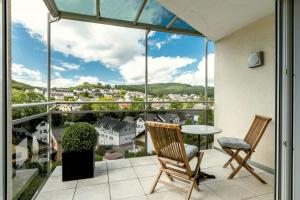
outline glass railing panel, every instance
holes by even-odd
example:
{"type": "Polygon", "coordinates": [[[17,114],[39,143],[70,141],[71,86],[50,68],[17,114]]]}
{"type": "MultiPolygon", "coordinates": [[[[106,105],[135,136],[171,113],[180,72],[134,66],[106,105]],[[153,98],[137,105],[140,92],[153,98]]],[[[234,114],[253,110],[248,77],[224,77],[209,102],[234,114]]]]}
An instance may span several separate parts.
{"type": "MultiPolygon", "coordinates": [[[[148,110],[147,114],[150,121],[156,121],[170,123],[185,125],[205,125],[205,124],[213,126],[214,122],[213,111],[210,107],[207,111],[207,124],[206,121],[206,112],[205,107],[201,109],[181,109],[183,105],[179,105],[180,108],[175,109],[163,110],[148,110]]],[[[183,134],[183,138],[185,143],[197,146],[198,147],[200,143],[200,149],[203,149],[212,148],[213,138],[213,136],[201,136],[198,140],[198,135],[188,134],[183,134]]],[[[151,148],[153,149],[153,146],[151,147],[149,143],[148,144],[148,151],[151,151],[151,148]]],[[[180,103],[176,103],[177,105],[180,103]]]]}
{"type": "Polygon", "coordinates": [[[145,153],[144,112],[133,110],[124,110],[126,111],[110,112],[102,112],[82,113],[58,113],[52,114],[52,129],[55,142],[52,144],[57,153],[54,160],[54,165],[60,164],[62,157],[61,155],[63,150],[61,144],[61,139],[65,128],[77,122],[87,122],[95,126],[95,128],[98,134],[98,143],[96,148],[95,157],[96,161],[109,160],[141,156],[145,156],[145,153]]]}
{"type": "Polygon", "coordinates": [[[43,105],[39,106],[23,107],[17,108],[13,108],[12,111],[12,119],[14,120],[23,118],[39,114],[47,112],[47,106],[43,105]]]}
{"type": "Polygon", "coordinates": [[[12,128],[12,153],[11,157],[12,161],[12,183],[13,199],[30,199],[35,196],[35,195],[47,179],[49,171],[49,163],[51,155],[51,152],[49,148],[49,123],[46,117],[41,117],[35,119],[18,124],[14,124],[12,128]]]}

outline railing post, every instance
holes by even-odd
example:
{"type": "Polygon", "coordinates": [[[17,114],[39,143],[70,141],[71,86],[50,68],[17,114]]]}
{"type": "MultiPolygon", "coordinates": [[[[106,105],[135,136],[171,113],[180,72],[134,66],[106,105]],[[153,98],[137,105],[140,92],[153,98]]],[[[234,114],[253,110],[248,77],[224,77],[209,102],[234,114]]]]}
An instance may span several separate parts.
{"type": "MultiPolygon", "coordinates": [[[[209,39],[205,38],[205,125],[209,124],[208,123],[208,112],[207,114],[208,108],[208,40],[209,39]]],[[[208,137],[206,134],[206,149],[208,149],[208,137]]]]}
{"type": "MultiPolygon", "coordinates": [[[[51,21],[50,23],[51,18],[50,13],[48,13],[47,18],[47,102],[50,102],[51,100],[51,60],[51,21]]],[[[51,105],[47,105],[47,112],[48,112],[47,116],[49,128],[48,129],[48,169],[48,173],[50,173],[51,169],[51,162],[50,155],[51,157],[50,151],[52,147],[51,146],[51,141],[50,137],[51,135],[52,119],[50,111],[51,105]]]]}
{"type": "MultiPolygon", "coordinates": [[[[147,118],[148,100],[148,35],[150,31],[148,29],[145,33],[145,95],[144,102],[145,100],[144,109],[144,117],[145,123],[147,118]]],[[[148,136],[146,126],[145,128],[145,156],[149,155],[148,154],[148,136]]]]}

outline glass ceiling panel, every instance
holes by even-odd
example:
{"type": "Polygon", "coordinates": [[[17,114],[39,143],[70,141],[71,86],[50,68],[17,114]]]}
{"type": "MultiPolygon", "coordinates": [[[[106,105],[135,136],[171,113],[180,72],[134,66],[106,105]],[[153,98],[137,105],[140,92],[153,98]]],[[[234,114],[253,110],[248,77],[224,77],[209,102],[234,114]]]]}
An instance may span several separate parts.
{"type": "Polygon", "coordinates": [[[134,20],[143,1],[144,0],[101,0],[100,3],[100,13],[101,17],[115,19],[127,21],[134,21],[134,20]]]}
{"type": "Polygon", "coordinates": [[[81,17],[83,21],[88,21],[95,22],[97,19],[101,24],[101,17],[103,17],[102,21],[109,24],[114,25],[122,26],[122,22],[127,27],[149,29],[149,28],[156,29],[156,31],[172,31],[172,28],[174,33],[193,34],[201,34],[185,22],[178,18],[172,25],[168,30],[167,25],[171,22],[175,15],[162,6],[155,0],[148,0],[146,3],[136,24],[134,22],[139,10],[143,4],[144,0],[100,0],[100,6],[99,10],[100,14],[100,18],[90,18],[85,15],[96,16],[97,9],[96,6],[96,0],[54,0],[58,11],[57,13],[54,12],[54,8],[51,7],[50,1],[54,1],[53,0],[46,0],[46,5],[53,16],[54,15],[58,15],[63,18],[69,19],[80,20],[81,17]],[[79,15],[73,15],[69,13],[74,13],[79,15]],[[80,14],[84,16],[80,16],[79,16],[80,14]],[[107,19],[106,21],[103,19],[107,19]]]}
{"type": "Polygon", "coordinates": [[[69,12],[79,14],[89,15],[94,16],[96,15],[96,0],[55,0],[55,3],[59,11],[69,12]]]}
{"type": "Polygon", "coordinates": [[[142,23],[149,24],[164,26],[164,27],[168,25],[168,24],[175,16],[174,14],[170,12],[159,4],[154,0],[148,0],[140,17],[138,21],[138,22],[142,23]]]}
{"type": "Polygon", "coordinates": [[[179,29],[186,30],[195,31],[196,33],[196,30],[188,24],[182,20],[178,18],[177,19],[171,27],[171,29],[173,28],[175,29],[179,29]]]}

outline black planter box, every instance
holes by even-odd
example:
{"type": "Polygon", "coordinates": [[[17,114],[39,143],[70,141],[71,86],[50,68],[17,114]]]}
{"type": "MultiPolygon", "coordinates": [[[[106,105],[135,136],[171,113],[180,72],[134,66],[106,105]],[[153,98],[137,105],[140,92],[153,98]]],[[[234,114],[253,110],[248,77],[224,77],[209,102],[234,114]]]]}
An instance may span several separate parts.
{"type": "Polygon", "coordinates": [[[63,181],[77,180],[78,179],[93,178],[94,176],[94,151],[92,150],[93,151],[75,152],[63,152],[62,155],[62,177],[63,181]]]}

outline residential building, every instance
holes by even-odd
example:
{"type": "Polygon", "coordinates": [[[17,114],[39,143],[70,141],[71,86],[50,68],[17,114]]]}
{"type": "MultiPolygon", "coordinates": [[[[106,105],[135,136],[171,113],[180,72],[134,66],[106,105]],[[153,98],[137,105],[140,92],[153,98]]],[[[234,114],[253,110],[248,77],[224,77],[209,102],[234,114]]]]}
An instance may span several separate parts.
{"type": "MultiPolygon", "coordinates": [[[[135,138],[139,138],[140,141],[144,141],[145,142],[145,121],[154,121],[161,122],[161,120],[158,116],[154,114],[149,113],[146,115],[146,119],[144,114],[142,114],[136,119],[135,124],[136,129],[135,138]],[[144,138],[142,138],[143,136],[144,138]]],[[[148,136],[147,147],[148,152],[152,152],[154,150],[151,138],[149,137],[148,136]]],[[[140,144],[139,146],[141,146],[140,144]]]]}
{"type": "Polygon", "coordinates": [[[63,101],[64,100],[64,96],[63,93],[59,92],[51,92],[51,97],[52,97],[56,100],[63,101]]]}
{"type": "Polygon", "coordinates": [[[96,126],[96,130],[99,134],[99,144],[104,145],[109,145],[118,146],[132,143],[132,140],[135,136],[135,131],[136,133],[135,127],[134,125],[129,123],[125,121],[120,121],[114,118],[108,117],[104,117],[98,121],[97,122],[95,126],[96,126]]]}
{"type": "Polygon", "coordinates": [[[41,121],[35,128],[36,130],[37,131],[33,132],[33,136],[35,136],[37,140],[42,141],[40,142],[48,143],[49,123],[45,121],[41,121]]]}
{"type": "Polygon", "coordinates": [[[180,119],[178,115],[179,114],[168,113],[164,113],[166,114],[158,114],[157,116],[162,122],[169,123],[173,123],[178,124],[180,123],[180,119]]]}

